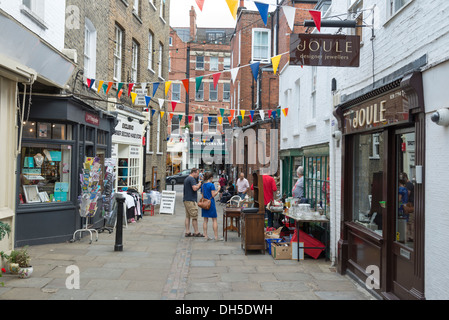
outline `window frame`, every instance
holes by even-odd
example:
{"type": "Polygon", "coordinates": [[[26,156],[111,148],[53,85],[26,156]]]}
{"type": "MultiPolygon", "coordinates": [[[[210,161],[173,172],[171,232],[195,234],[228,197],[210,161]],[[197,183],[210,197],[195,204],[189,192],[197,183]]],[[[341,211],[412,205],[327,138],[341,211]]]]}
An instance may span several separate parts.
{"type": "Polygon", "coordinates": [[[231,98],[231,84],[230,82],[226,82],[224,83],[223,84],[223,96],[222,100],[225,102],[230,102],[231,98]],[[226,86],[229,86],[229,91],[225,90],[226,86]],[[225,93],[228,92],[228,98],[225,98],[226,94],[225,96],[225,93]]]}
{"type": "Polygon", "coordinates": [[[179,83],[172,83],[171,88],[172,97],[172,101],[180,102],[181,100],[181,84],[179,83]],[[179,97],[177,100],[175,95],[179,95],[179,97]]]}
{"type": "Polygon", "coordinates": [[[209,101],[217,102],[218,100],[218,90],[219,84],[217,84],[217,86],[214,90],[214,84],[215,83],[211,82],[209,84],[209,101]],[[215,99],[212,99],[212,94],[216,95],[215,96],[215,99]]]}
{"type": "Polygon", "coordinates": [[[121,80],[122,74],[123,44],[123,34],[124,32],[116,23],[115,28],[115,37],[114,58],[114,70],[113,79],[118,82],[122,81],[121,80]]]}
{"type": "Polygon", "coordinates": [[[218,71],[219,69],[219,57],[215,56],[211,56],[210,58],[209,65],[209,70],[212,71],[218,71]],[[214,63],[211,62],[214,61],[214,63]]]}
{"type": "Polygon", "coordinates": [[[132,52],[131,71],[131,81],[134,83],[138,82],[139,70],[139,62],[140,46],[138,42],[133,39],[132,44],[132,52]]]}
{"type": "Polygon", "coordinates": [[[149,30],[148,41],[148,52],[149,50],[148,59],[148,71],[149,69],[152,73],[156,73],[154,71],[154,34],[150,31],[149,30]]]}
{"type": "Polygon", "coordinates": [[[270,59],[271,53],[271,31],[270,29],[262,28],[253,28],[252,31],[251,55],[251,62],[261,62],[268,63],[270,59]],[[262,46],[263,45],[258,45],[258,47],[264,47],[266,50],[266,58],[259,57],[255,57],[255,46],[256,48],[255,41],[257,32],[258,33],[267,33],[267,44],[262,46]]]}
{"type": "Polygon", "coordinates": [[[205,65],[205,59],[204,55],[198,55],[196,56],[195,65],[195,70],[205,70],[204,63],[205,65]],[[202,59],[202,63],[201,61],[202,67],[198,67],[199,63],[198,57],[199,58],[201,57],[202,59]]]}
{"type": "Polygon", "coordinates": [[[84,29],[84,66],[83,64],[84,70],[84,77],[96,79],[96,58],[97,36],[97,32],[93,24],[90,20],[86,18],[84,29]]]}

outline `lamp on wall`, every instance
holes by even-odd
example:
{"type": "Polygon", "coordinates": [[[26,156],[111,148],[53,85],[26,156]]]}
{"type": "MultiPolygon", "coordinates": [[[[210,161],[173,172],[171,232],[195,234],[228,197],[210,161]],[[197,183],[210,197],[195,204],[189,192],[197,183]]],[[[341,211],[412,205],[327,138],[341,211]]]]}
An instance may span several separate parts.
{"type": "Polygon", "coordinates": [[[133,120],[134,119],[130,116],[127,117],[129,118],[127,118],[129,122],[132,122],[133,120]]]}

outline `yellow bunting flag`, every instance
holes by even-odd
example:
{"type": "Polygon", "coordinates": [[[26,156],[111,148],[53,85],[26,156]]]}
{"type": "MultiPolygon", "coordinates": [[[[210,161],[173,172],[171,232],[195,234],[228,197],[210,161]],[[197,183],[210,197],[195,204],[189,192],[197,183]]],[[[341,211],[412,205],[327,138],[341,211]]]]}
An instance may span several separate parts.
{"type": "Polygon", "coordinates": [[[238,8],[239,6],[239,0],[226,0],[227,3],[231,13],[234,19],[235,20],[236,20],[238,8]]]}
{"type": "Polygon", "coordinates": [[[165,84],[165,95],[167,95],[171,85],[172,81],[167,81],[165,84]]]}
{"type": "Polygon", "coordinates": [[[133,105],[135,102],[136,96],[137,98],[137,93],[133,92],[131,92],[131,95],[130,93],[132,100],[133,105]]]}
{"type": "Polygon", "coordinates": [[[282,109],[284,116],[287,116],[288,114],[288,108],[283,108],[285,109],[282,109]]]}
{"type": "Polygon", "coordinates": [[[104,82],[102,79],[99,83],[97,91],[98,94],[103,86],[104,82]]]}
{"type": "Polygon", "coordinates": [[[218,121],[221,126],[222,123],[223,117],[217,117],[218,121]]]}
{"type": "Polygon", "coordinates": [[[165,113],[164,111],[160,111],[161,118],[163,118],[163,117],[165,113]]]}
{"type": "Polygon", "coordinates": [[[245,110],[241,110],[241,114],[242,118],[243,119],[245,115],[245,110]]]}
{"type": "Polygon", "coordinates": [[[277,55],[277,56],[271,58],[272,63],[273,67],[273,73],[276,74],[280,61],[281,57],[281,55],[277,55]]]}

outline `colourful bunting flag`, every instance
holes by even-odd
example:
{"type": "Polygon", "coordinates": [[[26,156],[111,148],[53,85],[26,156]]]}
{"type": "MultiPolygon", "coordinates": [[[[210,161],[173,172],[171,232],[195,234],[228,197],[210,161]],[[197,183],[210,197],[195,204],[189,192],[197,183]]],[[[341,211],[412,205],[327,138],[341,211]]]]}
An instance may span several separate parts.
{"type": "Polygon", "coordinates": [[[174,114],[173,113],[169,113],[169,117],[171,121],[172,119],[174,114]]]}
{"type": "Polygon", "coordinates": [[[135,102],[136,96],[137,98],[137,93],[132,92],[131,95],[132,100],[132,104],[136,103],[135,102]]]}
{"type": "Polygon", "coordinates": [[[288,108],[285,108],[283,109],[282,110],[285,117],[288,115],[288,108]]]}
{"type": "Polygon", "coordinates": [[[168,81],[166,82],[165,83],[165,96],[167,96],[169,90],[171,85],[172,81],[168,81]]]}
{"type": "Polygon", "coordinates": [[[121,90],[124,84],[125,83],[118,83],[117,93],[118,95],[121,90]]]}
{"type": "Polygon", "coordinates": [[[98,94],[100,92],[101,88],[103,88],[104,81],[102,80],[100,80],[99,83],[97,91],[98,94]]]}
{"type": "Polygon", "coordinates": [[[250,121],[253,122],[254,115],[255,111],[254,110],[250,110],[250,121]]]}
{"type": "Polygon", "coordinates": [[[171,103],[172,107],[172,110],[174,113],[177,103],[176,101],[172,101],[171,103]]]}
{"type": "Polygon", "coordinates": [[[87,86],[90,88],[91,84],[91,79],[87,78],[86,81],[87,86]]]}
{"type": "Polygon", "coordinates": [[[95,82],[95,79],[91,79],[89,86],[89,88],[90,90],[95,82]]]}
{"type": "Polygon", "coordinates": [[[258,9],[262,19],[265,25],[266,26],[267,26],[267,22],[268,14],[269,5],[265,3],[258,2],[254,2],[257,8],[258,9]]]}
{"type": "Polygon", "coordinates": [[[156,110],[152,109],[151,112],[151,116],[153,117],[155,113],[156,110]]]}
{"type": "Polygon", "coordinates": [[[239,5],[239,0],[226,0],[227,3],[230,11],[234,19],[235,20],[236,20],[238,7],[239,5]]]}
{"type": "Polygon", "coordinates": [[[288,24],[292,32],[294,31],[294,24],[296,12],[296,8],[294,7],[286,6],[282,6],[282,8],[288,24]]]}
{"type": "Polygon", "coordinates": [[[273,73],[276,74],[280,61],[282,55],[278,55],[276,56],[271,58],[272,63],[273,67],[273,73]]]}
{"type": "Polygon", "coordinates": [[[165,113],[164,111],[160,111],[160,115],[162,119],[165,113]]]}
{"type": "Polygon", "coordinates": [[[180,123],[183,117],[183,114],[179,114],[178,116],[180,123]]]}
{"type": "Polygon", "coordinates": [[[268,110],[268,117],[269,119],[272,115],[272,110],[268,110]]]}
{"type": "Polygon", "coordinates": [[[224,113],[225,109],[224,108],[220,108],[220,111],[221,117],[224,117],[224,113]]]}
{"type": "Polygon", "coordinates": [[[163,108],[165,100],[164,99],[160,99],[159,97],[158,101],[160,109],[163,108]]]}
{"type": "Polygon", "coordinates": [[[232,82],[235,83],[235,80],[238,74],[240,68],[234,68],[230,70],[232,82]]]}
{"type": "Polygon", "coordinates": [[[202,81],[203,77],[204,76],[199,76],[201,77],[196,77],[195,82],[196,80],[196,92],[198,92],[198,91],[201,86],[202,81]]]}
{"type": "Polygon", "coordinates": [[[240,122],[241,123],[242,123],[243,119],[241,115],[239,115],[238,118],[240,122]]]}
{"type": "Polygon", "coordinates": [[[189,124],[192,120],[192,117],[194,116],[189,115],[188,118],[188,122],[189,124]]]}
{"type": "Polygon", "coordinates": [[[259,110],[259,114],[261,119],[262,119],[263,122],[265,115],[263,110],[259,110]]]}
{"type": "Polygon", "coordinates": [[[109,82],[108,85],[107,89],[106,94],[108,94],[113,85],[113,82],[109,82]]]}
{"type": "Polygon", "coordinates": [[[208,123],[210,124],[212,121],[212,117],[210,116],[208,116],[208,123]]]}
{"type": "Polygon", "coordinates": [[[102,87],[105,95],[106,93],[107,95],[108,86],[105,82],[102,87]]]}
{"type": "Polygon", "coordinates": [[[318,31],[320,32],[321,24],[321,11],[313,10],[309,10],[309,14],[310,13],[318,31]]]}
{"type": "Polygon", "coordinates": [[[204,1],[206,0],[196,0],[196,4],[197,4],[201,12],[203,9],[204,1]]]}
{"type": "Polygon", "coordinates": [[[230,112],[231,114],[231,118],[234,118],[235,109],[231,109],[230,112]]]}
{"type": "Polygon", "coordinates": [[[221,73],[215,73],[217,74],[213,74],[213,79],[214,89],[215,91],[220,77],[221,75],[221,73]]]}
{"type": "Polygon", "coordinates": [[[128,97],[129,97],[134,85],[134,83],[130,83],[129,85],[128,83],[128,97]]]}
{"type": "Polygon", "coordinates": [[[223,117],[217,117],[218,121],[221,126],[222,123],[223,117]]]}
{"type": "Polygon", "coordinates": [[[272,116],[275,120],[276,116],[276,110],[274,110],[270,113],[272,113],[272,116]]]}
{"type": "Polygon", "coordinates": [[[117,97],[118,95],[118,99],[120,99],[122,94],[123,94],[123,90],[121,89],[118,93],[117,97]]]}
{"type": "Polygon", "coordinates": [[[159,86],[159,83],[153,83],[153,97],[154,97],[157,90],[159,86]]]}
{"type": "Polygon", "coordinates": [[[242,118],[244,118],[245,114],[245,110],[241,110],[241,112],[240,110],[242,118]]]}
{"type": "Polygon", "coordinates": [[[233,119],[233,117],[231,116],[228,117],[229,124],[231,124],[231,123],[233,119]]]}
{"type": "Polygon", "coordinates": [[[145,96],[146,107],[147,106],[148,107],[151,100],[151,97],[149,96],[145,96]]]}
{"type": "Polygon", "coordinates": [[[281,109],[277,109],[276,112],[276,116],[279,117],[280,117],[281,109]]]}
{"type": "Polygon", "coordinates": [[[257,63],[254,63],[250,65],[254,79],[256,80],[254,81],[257,81],[259,70],[260,62],[255,62],[257,63]]]}
{"type": "Polygon", "coordinates": [[[182,81],[182,82],[187,93],[188,91],[189,93],[189,79],[185,79],[183,80],[182,81]]]}

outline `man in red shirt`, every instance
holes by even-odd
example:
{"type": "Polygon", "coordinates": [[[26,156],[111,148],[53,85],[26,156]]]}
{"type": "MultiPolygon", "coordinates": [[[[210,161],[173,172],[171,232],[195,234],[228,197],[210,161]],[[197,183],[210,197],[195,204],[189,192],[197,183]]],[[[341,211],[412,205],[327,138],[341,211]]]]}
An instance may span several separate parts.
{"type": "MultiPolygon", "coordinates": [[[[271,210],[266,209],[267,204],[269,204],[273,199],[274,201],[274,195],[277,190],[276,184],[274,179],[272,176],[266,175],[262,175],[263,181],[264,201],[266,216],[268,219],[268,227],[273,227],[273,219],[274,217],[273,212],[269,211],[271,210]]],[[[251,190],[254,190],[252,184],[251,186],[251,190]]]]}

